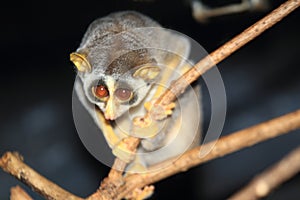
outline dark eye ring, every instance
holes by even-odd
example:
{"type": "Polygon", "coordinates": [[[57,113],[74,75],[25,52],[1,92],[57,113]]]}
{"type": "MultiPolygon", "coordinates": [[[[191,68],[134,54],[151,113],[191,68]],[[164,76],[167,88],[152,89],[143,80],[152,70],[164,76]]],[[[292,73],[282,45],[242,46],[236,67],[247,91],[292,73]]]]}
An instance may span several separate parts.
{"type": "Polygon", "coordinates": [[[132,99],[133,95],[133,93],[131,89],[123,88],[120,88],[116,89],[114,94],[115,94],[118,99],[122,101],[128,101],[132,99]]]}

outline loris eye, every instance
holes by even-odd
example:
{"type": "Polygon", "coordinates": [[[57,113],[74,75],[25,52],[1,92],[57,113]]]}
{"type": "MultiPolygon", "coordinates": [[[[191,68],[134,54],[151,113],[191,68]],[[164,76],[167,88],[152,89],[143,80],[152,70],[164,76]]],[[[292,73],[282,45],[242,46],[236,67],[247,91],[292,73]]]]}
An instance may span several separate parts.
{"type": "Polygon", "coordinates": [[[132,96],[133,98],[133,93],[131,89],[121,88],[115,90],[115,94],[118,99],[122,101],[127,101],[131,100],[132,96]]]}
{"type": "Polygon", "coordinates": [[[96,97],[98,97],[100,99],[105,100],[107,96],[108,98],[109,94],[107,87],[103,85],[99,85],[95,87],[94,86],[93,91],[96,97]]]}

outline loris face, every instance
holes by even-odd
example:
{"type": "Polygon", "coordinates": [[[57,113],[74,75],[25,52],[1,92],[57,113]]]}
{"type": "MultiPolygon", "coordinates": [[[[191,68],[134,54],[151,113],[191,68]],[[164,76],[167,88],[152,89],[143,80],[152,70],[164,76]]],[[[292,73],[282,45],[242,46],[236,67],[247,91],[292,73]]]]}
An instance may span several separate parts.
{"type": "Polygon", "coordinates": [[[162,34],[161,32],[153,31],[153,29],[143,29],[146,27],[160,27],[157,23],[147,17],[135,12],[120,12],[94,21],[89,27],[78,49],[70,55],[71,60],[75,65],[82,83],[83,88],[86,99],[100,108],[106,119],[113,120],[117,118],[133,107],[138,106],[151,88],[151,86],[160,73],[160,69],[157,65],[156,55],[149,48],[149,44],[159,44],[163,41],[158,36],[162,34]]]}
{"type": "Polygon", "coordinates": [[[71,54],[71,59],[77,67],[79,69],[83,66],[87,66],[81,71],[79,70],[79,75],[83,85],[84,92],[87,98],[91,103],[96,105],[103,112],[104,116],[107,120],[114,120],[126,112],[131,108],[140,104],[151,88],[153,82],[158,76],[160,72],[160,68],[156,65],[155,60],[150,58],[146,53],[145,50],[139,50],[135,51],[131,51],[117,58],[107,66],[99,66],[99,63],[94,62],[90,57],[79,53],[75,53],[71,54]]]}
{"type": "Polygon", "coordinates": [[[133,77],[129,75],[124,75],[119,77],[111,76],[94,76],[92,75],[90,80],[84,80],[84,87],[85,93],[89,100],[93,103],[98,106],[103,113],[106,119],[113,120],[120,116],[131,108],[139,104],[140,101],[145,97],[149,90],[151,86],[141,79],[133,77]]]}

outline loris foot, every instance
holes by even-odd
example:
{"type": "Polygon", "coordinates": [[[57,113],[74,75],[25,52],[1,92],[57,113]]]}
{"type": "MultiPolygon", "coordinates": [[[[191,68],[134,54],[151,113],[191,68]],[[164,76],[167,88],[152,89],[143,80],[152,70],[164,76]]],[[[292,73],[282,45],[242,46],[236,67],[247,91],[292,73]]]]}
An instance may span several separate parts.
{"type": "Polygon", "coordinates": [[[161,120],[165,118],[173,113],[173,110],[176,106],[177,105],[173,102],[167,105],[155,105],[155,103],[156,99],[153,100],[145,103],[144,106],[148,112],[149,111],[151,113],[151,117],[155,120],[161,120]]]}
{"type": "Polygon", "coordinates": [[[141,200],[146,199],[150,197],[151,197],[154,192],[154,186],[152,185],[148,186],[146,186],[142,189],[140,189],[136,188],[126,199],[135,200],[141,200]]]}

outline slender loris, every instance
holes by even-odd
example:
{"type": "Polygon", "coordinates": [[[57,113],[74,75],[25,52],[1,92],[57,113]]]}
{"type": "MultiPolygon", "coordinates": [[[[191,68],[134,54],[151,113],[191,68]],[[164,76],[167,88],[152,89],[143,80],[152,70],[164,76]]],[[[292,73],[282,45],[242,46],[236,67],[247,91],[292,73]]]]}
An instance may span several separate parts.
{"type": "Polygon", "coordinates": [[[144,168],[175,156],[179,155],[199,142],[200,136],[199,128],[200,110],[199,88],[197,84],[190,88],[173,103],[164,106],[160,114],[165,117],[158,121],[153,120],[150,126],[145,128],[137,128],[133,123],[134,119],[143,116],[151,107],[151,103],[163,93],[173,80],[177,78],[191,67],[187,59],[190,49],[190,43],[184,36],[163,28],[155,21],[139,13],[131,11],[113,13],[94,21],[88,28],[78,49],[70,55],[70,59],[76,66],[79,78],[75,83],[75,90],[81,102],[100,128],[114,155],[131,164],[132,168],[144,168]],[[122,139],[130,135],[142,138],[135,157],[121,145],[122,139]]]}

